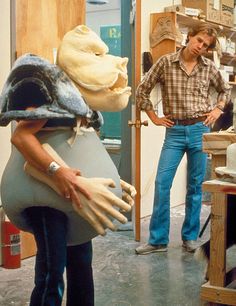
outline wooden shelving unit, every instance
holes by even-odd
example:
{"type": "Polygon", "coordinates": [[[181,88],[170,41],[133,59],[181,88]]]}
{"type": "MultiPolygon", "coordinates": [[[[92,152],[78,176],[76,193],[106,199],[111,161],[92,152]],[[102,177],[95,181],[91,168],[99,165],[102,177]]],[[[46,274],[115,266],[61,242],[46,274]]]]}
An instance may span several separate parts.
{"type": "MultiPolygon", "coordinates": [[[[151,14],[150,21],[150,25],[151,33],[153,32],[159,19],[165,17],[169,17],[174,24],[179,27],[180,30],[186,28],[190,28],[197,24],[202,23],[208,23],[218,30],[219,35],[225,36],[235,42],[236,42],[236,29],[227,27],[214,23],[203,20],[198,18],[185,15],[180,13],[170,12],[164,12],[162,13],[155,13],[151,14]]],[[[171,52],[175,52],[177,48],[180,48],[181,46],[173,40],[167,39],[161,42],[153,48],[151,48],[151,52],[153,57],[154,62],[162,55],[171,52]]],[[[236,55],[232,55],[227,53],[223,53],[221,60],[221,65],[236,65],[236,55]]],[[[211,54],[208,55],[211,57],[211,54]]]]}
{"type": "MultiPolygon", "coordinates": [[[[215,28],[216,28],[219,34],[219,36],[225,36],[235,42],[236,42],[236,29],[227,27],[214,23],[206,21],[205,20],[194,17],[188,16],[180,13],[176,13],[176,22],[180,29],[185,27],[190,28],[195,25],[201,23],[206,23],[206,22],[210,24],[215,28]]],[[[230,53],[225,53],[223,52],[221,60],[221,64],[224,65],[232,65],[236,64],[236,55],[228,54],[230,53]]]]}
{"type": "MultiPolygon", "coordinates": [[[[162,13],[155,13],[151,14],[150,19],[150,33],[153,32],[160,18],[167,17],[173,22],[175,26],[179,27],[180,31],[186,28],[188,29],[200,23],[208,23],[218,30],[219,35],[225,36],[235,42],[236,42],[236,29],[227,27],[195,17],[188,16],[180,13],[172,12],[164,12],[162,13]]],[[[155,47],[151,48],[151,52],[153,59],[153,63],[160,57],[165,54],[174,52],[183,46],[173,40],[169,39],[165,39],[156,45],[155,47]]],[[[233,54],[223,53],[220,61],[222,65],[231,66],[236,65],[236,54],[232,55],[233,54]]],[[[213,58],[212,52],[208,52],[205,56],[208,58],[213,58]]],[[[236,86],[236,82],[229,82],[229,85],[236,86]]]]}
{"type": "Polygon", "coordinates": [[[201,23],[206,23],[206,22],[210,24],[219,31],[219,35],[223,35],[230,39],[234,41],[236,41],[236,29],[223,26],[216,23],[206,21],[206,20],[195,17],[188,16],[180,13],[174,13],[172,14],[176,14],[177,24],[178,24],[180,28],[186,27],[190,28],[194,25],[201,23]]]}

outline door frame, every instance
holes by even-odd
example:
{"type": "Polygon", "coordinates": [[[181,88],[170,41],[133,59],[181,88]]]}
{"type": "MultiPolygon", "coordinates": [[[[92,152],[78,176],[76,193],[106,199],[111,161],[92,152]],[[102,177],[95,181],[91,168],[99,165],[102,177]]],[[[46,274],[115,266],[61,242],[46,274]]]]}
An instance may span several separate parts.
{"type": "MultiPolygon", "coordinates": [[[[135,179],[135,184],[137,192],[135,206],[135,240],[140,242],[141,236],[141,126],[142,128],[141,119],[141,113],[136,104],[135,107],[135,172],[136,170],[135,179]]],[[[137,88],[137,87],[140,82],[141,78],[141,0],[136,0],[135,24],[134,39],[134,49],[135,57],[134,55],[135,61],[134,67],[135,71],[134,86],[135,93],[137,88]]]]}
{"type": "Polygon", "coordinates": [[[140,220],[141,216],[140,211],[140,205],[141,165],[141,136],[140,111],[135,104],[135,93],[141,77],[141,0],[121,0],[121,33],[122,40],[121,44],[122,48],[122,56],[127,56],[129,60],[128,66],[129,84],[132,88],[132,94],[129,105],[122,113],[122,147],[126,149],[122,151],[121,167],[121,172],[124,176],[124,179],[132,183],[133,181],[137,192],[135,199],[134,216],[134,224],[135,240],[140,241],[141,231],[140,220]],[[135,128],[134,131],[128,126],[128,121],[134,119],[135,124],[130,125],[135,128]],[[133,21],[130,25],[130,11],[135,15],[133,21]]]}

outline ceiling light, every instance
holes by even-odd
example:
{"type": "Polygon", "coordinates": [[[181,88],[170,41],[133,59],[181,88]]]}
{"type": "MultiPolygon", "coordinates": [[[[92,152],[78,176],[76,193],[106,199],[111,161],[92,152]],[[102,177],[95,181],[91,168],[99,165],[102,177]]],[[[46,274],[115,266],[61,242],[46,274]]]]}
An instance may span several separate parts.
{"type": "Polygon", "coordinates": [[[106,4],[110,1],[106,0],[87,0],[87,3],[92,4],[94,4],[97,5],[95,4],[99,5],[106,4]]]}

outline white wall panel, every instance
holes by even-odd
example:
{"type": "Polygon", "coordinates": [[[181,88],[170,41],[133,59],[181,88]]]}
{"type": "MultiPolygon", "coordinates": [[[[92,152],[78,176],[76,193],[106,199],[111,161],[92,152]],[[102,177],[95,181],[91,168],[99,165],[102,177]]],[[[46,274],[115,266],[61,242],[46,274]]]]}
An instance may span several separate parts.
{"type": "MultiPolygon", "coordinates": [[[[149,127],[142,127],[141,137],[141,216],[143,217],[151,214],[153,203],[154,187],[157,164],[159,159],[160,153],[164,138],[165,128],[153,125],[149,119],[149,127]]],[[[165,6],[168,6],[181,3],[181,0],[177,1],[165,0],[142,0],[142,11],[141,15],[142,21],[141,27],[142,31],[141,36],[141,52],[149,51],[149,38],[150,16],[151,13],[162,12],[165,6]]],[[[176,174],[171,192],[171,206],[175,206],[185,202],[186,170],[186,159],[184,158],[176,174]]],[[[161,98],[159,97],[155,91],[152,94],[151,98],[154,103],[161,98]]],[[[142,121],[147,119],[146,113],[142,113],[142,121]]]]}

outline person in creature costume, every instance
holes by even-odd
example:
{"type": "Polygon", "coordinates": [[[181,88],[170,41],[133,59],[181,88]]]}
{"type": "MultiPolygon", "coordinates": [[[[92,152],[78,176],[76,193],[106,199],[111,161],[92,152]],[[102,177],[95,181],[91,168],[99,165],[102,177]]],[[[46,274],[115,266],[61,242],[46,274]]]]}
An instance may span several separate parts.
{"type": "Polygon", "coordinates": [[[1,110],[0,125],[5,126],[14,119],[18,122],[11,139],[13,146],[12,153],[3,174],[1,184],[1,198],[4,210],[12,222],[22,230],[33,232],[37,246],[35,269],[35,286],[31,295],[30,305],[61,305],[64,291],[63,273],[66,266],[67,288],[67,306],[94,306],[94,288],[92,270],[92,246],[91,239],[99,234],[104,235],[106,228],[115,230],[112,218],[124,223],[128,221],[122,213],[130,210],[133,203],[134,187],[121,180],[113,163],[96,133],[102,123],[102,117],[99,111],[119,111],[126,108],[131,91],[127,84],[127,59],[108,55],[108,48],[100,38],[86,26],[80,25],[65,35],[58,50],[57,65],[52,64],[46,60],[35,55],[27,54],[17,59],[4,86],[0,99],[1,110]]]}

